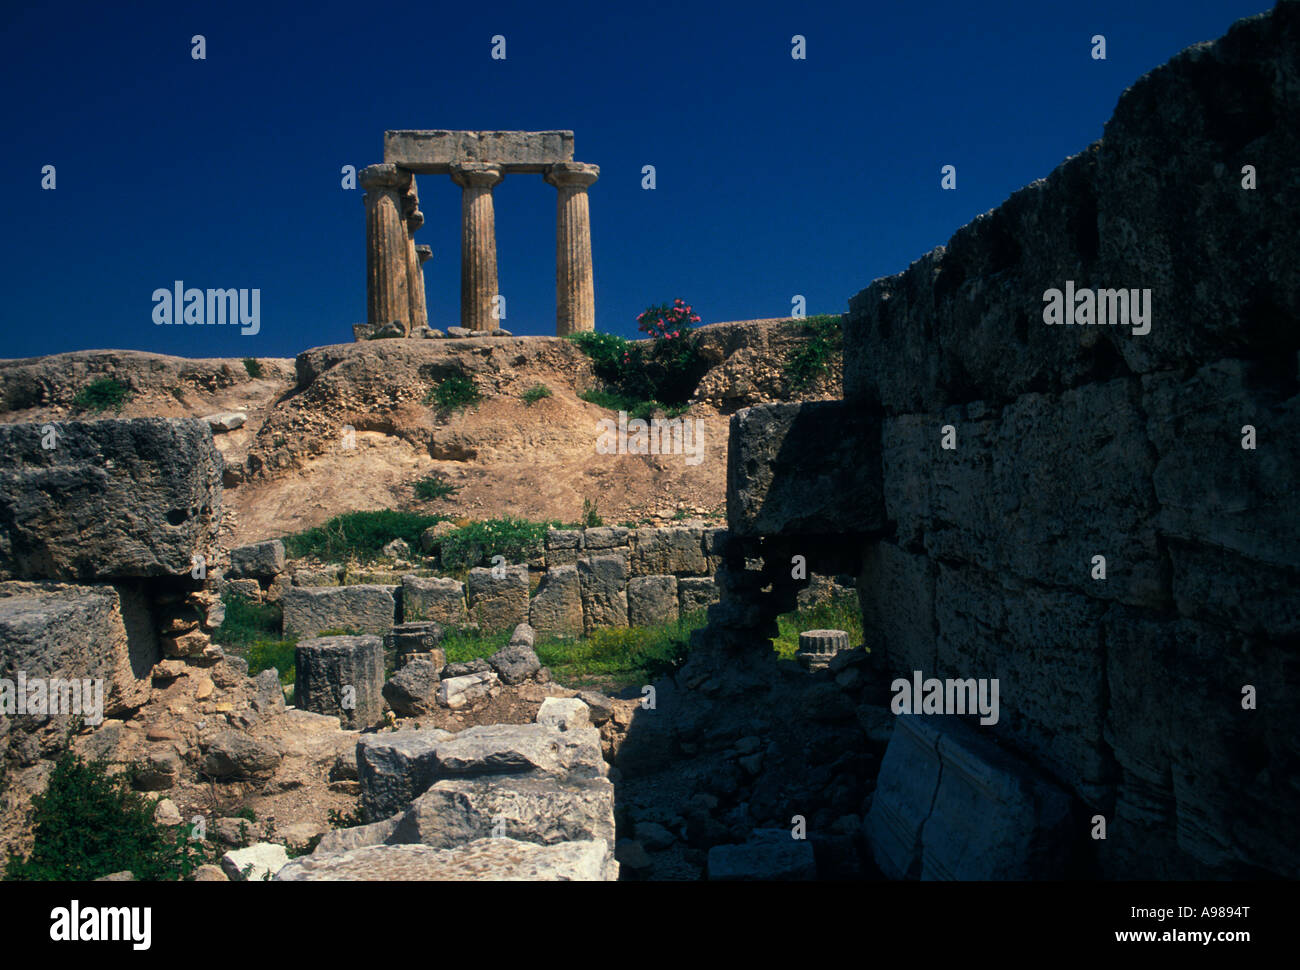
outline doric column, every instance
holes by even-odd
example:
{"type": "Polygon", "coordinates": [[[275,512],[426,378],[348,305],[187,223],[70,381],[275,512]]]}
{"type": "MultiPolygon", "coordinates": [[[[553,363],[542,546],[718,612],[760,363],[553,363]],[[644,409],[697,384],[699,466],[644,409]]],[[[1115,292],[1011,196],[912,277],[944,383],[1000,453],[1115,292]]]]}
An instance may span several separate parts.
{"type": "Polygon", "coordinates": [[[416,336],[424,336],[421,329],[429,326],[428,312],[422,267],[432,256],[432,248],[426,244],[417,244],[414,249],[418,261],[416,276],[418,290],[417,305],[422,313],[419,323],[413,326],[412,334],[416,336]]]}
{"type": "Polygon", "coordinates": [[[497,264],[492,189],[503,177],[500,166],[487,163],[462,163],[451,166],[451,178],[462,187],[461,326],[482,331],[498,329],[500,323],[492,317],[493,300],[498,294],[497,264]]]}
{"type": "Polygon", "coordinates": [[[428,316],[421,262],[412,234],[423,225],[424,217],[420,209],[414,176],[404,198],[404,212],[407,228],[408,251],[407,255],[408,293],[410,302],[409,325],[406,329],[406,336],[423,336],[423,332],[427,327],[428,316]]]}
{"type": "Polygon", "coordinates": [[[594,330],[594,291],[588,195],[587,189],[599,176],[599,166],[575,162],[562,162],[550,166],[545,173],[546,180],[558,188],[557,224],[557,335],[594,330]]]}
{"type": "Polygon", "coordinates": [[[410,328],[410,307],[408,259],[409,233],[403,211],[403,198],[411,179],[410,173],[390,164],[377,164],[363,169],[359,175],[359,182],[365,192],[367,259],[367,322],[377,328],[397,320],[406,330],[410,328]]]}

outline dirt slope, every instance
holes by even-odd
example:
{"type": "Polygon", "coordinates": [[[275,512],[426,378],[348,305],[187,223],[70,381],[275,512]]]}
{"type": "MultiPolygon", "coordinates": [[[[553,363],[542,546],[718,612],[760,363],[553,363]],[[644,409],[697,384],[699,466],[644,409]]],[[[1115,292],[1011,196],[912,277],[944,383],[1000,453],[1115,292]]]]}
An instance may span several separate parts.
{"type": "MultiPolygon", "coordinates": [[[[589,499],[607,522],[725,512],[726,446],[729,414],[741,406],[793,397],[783,375],[783,362],[800,343],[799,329],[779,320],[703,327],[701,346],[712,364],[685,419],[700,422],[701,461],[678,454],[600,454],[600,421],[617,415],[579,399],[581,391],[598,385],[586,356],[568,340],[542,337],[367,341],[308,349],[295,360],[261,359],[262,375],[253,379],[239,359],[184,359],[131,351],[88,351],[0,362],[0,421],[64,420],[76,416],[70,403],[78,390],[99,376],[115,376],[133,390],[120,416],[202,416],[227,410],[246,413],[244,427],[215,437],[227,463],[225,498],[230,542],[239,543],[310,528],[343,511],[401,507],[473,518],[506,515],[576,522],[589,499]],[[424,402],[431,388],[455,373],[472,379],[482,398],[476,406],[443,414],[424,402]],[[451,498],[425,503],[414,498],[413,483],[435,471],[460,488],[451,498]],[[552,394],[528,406],[520,395],[540,383],[552,394]]],[[[838,363],[831,374],[798,397],[816,399],[840,394],[838,363]]]]}

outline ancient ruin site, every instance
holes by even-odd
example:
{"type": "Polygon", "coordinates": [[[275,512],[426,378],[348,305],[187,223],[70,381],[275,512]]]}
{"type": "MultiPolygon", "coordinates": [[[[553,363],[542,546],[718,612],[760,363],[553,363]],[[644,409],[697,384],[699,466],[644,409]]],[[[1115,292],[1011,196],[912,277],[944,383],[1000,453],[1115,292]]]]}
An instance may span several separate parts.
{"type": "MultiPolygon", "coordinates": [[[[313,330],[284,339],[269,288],[211,287],[199,271],[162,267],[138,331],[155,349],[99,349],[79,336],[47,354],[5,353],[54,320],[11,321],[0,358],[0,861],[6,881],[687,881],[958,882],[1293,881],[1300,873],[1300,537],[1295,510],[1300,444],[1300,3],[1284,1],[1127,78],[1097,141],[1079,124],[1076,151],[892,275],[859,277],[831,302],[732,320],[652,275],[650,249],[602,229],[603,209],[672,191],[665,156],[657,178],[601,159],[601,131],[402,129],[412,111],[368,106],[370,157],[341,168],[347,230],[313,244],[344,252],[352,304],[312,312],[313,330]],[[531,198],[554,220],[554,322],[520,296],[505,242],[531,198]],[[602,293],[641,271],[658,302],[617,319],[602,293]],[[198,331],[221,355],[176,353],[198,331]]],[[[307,175],[255,197],[221,197],[272,234],[289,222],[276,197],[308,190],[307,175]]],[[[65,164],[54,196],[85,176],[65,164]]],[[[789,252],[819,250],[812,229],[789,252]]]]}

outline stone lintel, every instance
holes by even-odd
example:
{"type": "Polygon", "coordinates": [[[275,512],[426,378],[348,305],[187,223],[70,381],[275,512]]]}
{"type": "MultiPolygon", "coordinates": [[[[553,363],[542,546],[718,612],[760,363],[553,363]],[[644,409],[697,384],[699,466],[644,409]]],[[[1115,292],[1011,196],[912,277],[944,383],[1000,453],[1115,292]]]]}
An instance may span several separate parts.
{"type": "Polygon", "coordinates": [[[574,150],[573,131],[493,131],[401,130],[384,132],[384,161],[415,173],[449,174],[454,164],[468,162],[488,162],[500,165],[505,172],[544,172],[549,165],[572,161],[574,150]]]}

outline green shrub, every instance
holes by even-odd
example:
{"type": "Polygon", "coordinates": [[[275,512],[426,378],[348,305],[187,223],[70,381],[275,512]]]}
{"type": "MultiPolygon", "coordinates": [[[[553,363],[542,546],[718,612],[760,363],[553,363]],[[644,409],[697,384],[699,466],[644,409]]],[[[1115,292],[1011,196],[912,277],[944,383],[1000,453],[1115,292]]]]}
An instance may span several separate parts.
{"type": "Polygon", "coordinates": [[[709,366],[700,352],[698,338],[690,326],[700,318],[690,313],[684,315],[681,307],[665,305],[652,307],[638,316],[638,326],[652,338],[647,340],[630,341],[612,334],[588,332],[567,335],[592,361],[594,374],[606,385],[598,394],[606,394],[606,401],[627,403],[631,406],[616,407],[583,395],[583,399],[617,410],[638,411],[637,416],[648,415],[647,409],[657,401],[668,407],[685,405],[709,366]],[[660,319],[676,321],[670,325],[657,325],[660,319]]]}
{"type": "Polygon", "coordinates": [[[132,392],[126,384],[112,377],[103,377],[95,380],[78,391],[72,401],[72,406],[78,411],[89,411],[95,413],[101,413],[110,408],[119,413],[126,402],[131,396],[132,392]]]}
{"type": "Polygon", "coordinates": [[[540,523],[506,517],[472,523],[448,534],[440,542],[440,560],[444,569],[464,569],[489,564],[493,556],[502,555],[508,564],[522,562],[541,552],[549,523],[540,523]]]}
{"type": "Polygon", "coordinates": [[[593,528],[603,526],[603,519],[599,516],[596,504],[589,499],[584,498],[583,505],[582,517],[580,525],[584,528],[593,528]]]}
{"type": "Polygon", "coordinates": [[[552,396],[552,392],[549,387],[541,382],[532,386],[523,392],[521,396],[525,403],[530,406],[543,398],[548,398],[552,396]]]}
{"type": "Polygon", "coordinates": [[[640,399],[623,395],[612,391],[600,389],[588,389],[579,394],[580,399],[612,411],[625,411],[630,418],[640,418],[648,421],[658,412],[662,412],[667,418],[677,417],[689,410],[689,404],[666,405],[659,401],[640,399]]]}
{"type": "Polygon", "coordinates": [[[802,346],[790,357],[785,366],[785,375],[793,390],[802,390],[828,371],[833,357],[841,352],[843,347],[843,318],[838,315],[816,315],[805,319],[800,323],[806,338],[802,346]]]}
{"type": "Polygon", "coordinates": [[[281,611],[278,604],[255,603],[241,596],[226,593],[222,598],[225,614],[222,624],[213,634],[213,640],[221,646],[242,647],[267,638],[278,636],[281,628],[281,611]]]}
{"type": "Polygon", "coordinates": [[[447,498],[459,492],[459,487],[451,484],[441,474],[433,473],[417,481],[414,487],[416,497],[422,500],[434,500],[447,498]]]}
{"type": "Polygon", "coordinates": [[[292,558],[313,557],[324,561],[371,560],[381,557],[383,546],[400,537],[413,548],[418,548],[421,532],[446,519],[444,515],[429,515],[395,510],[346,512],[334,517],[320,526],[282,537],[287,553],[292,558]]]}
{"type": "Polygon", "coordinates": [[[244,357],[242,362],[249,376],[254,379],[262,378],[264,371],[262,365],[257,359],[249,357],[244,357]]]}
{"type": "Polygon", "coordinates": [[[138,880],[151,881],[185,879],[206,860],[207,850],[202,842],[190,841],[191,825],[168,828],[156,825],[152,819],[157,800],[133,792],[122,775],[110,776],[105,761],[86,762],[68,751],[57,762],[44,792],[34,797],[30,820],[34,827],[34,845],[26,860],[11,854],[4,878],[17,881],[89,881],[117,871],[130,870],[138,880]]]}
{"type": "Polygon", "coordinates": [[[472,378],[462,374],[454,374],[446,378],[430,389],[425,398],[424,404],[435,406],[441,412],[452,412],[476,405],[481,401],[481,396],[472,378]]]}

